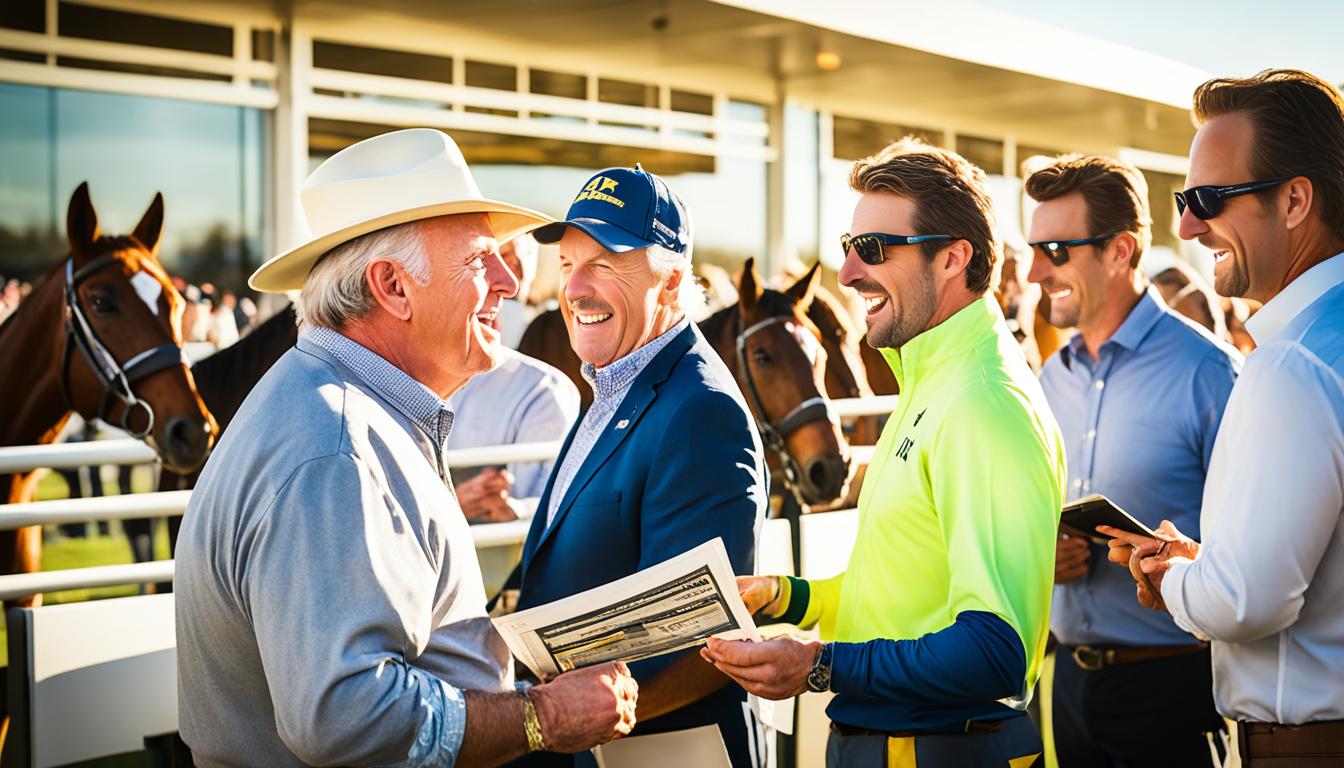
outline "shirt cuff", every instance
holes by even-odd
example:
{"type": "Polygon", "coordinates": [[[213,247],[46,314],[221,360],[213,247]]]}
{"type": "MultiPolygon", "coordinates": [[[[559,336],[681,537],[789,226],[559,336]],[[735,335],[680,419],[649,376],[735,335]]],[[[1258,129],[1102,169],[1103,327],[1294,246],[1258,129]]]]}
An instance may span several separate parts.
{"type": "Polygon", "coordinates": [[[420,700],[419,713],[420,721],[414,742],[406,759],[401,765],[405,768],[430,768],[449,767],[455,765],[464,739],[466,723],[466,708],[465,697],[462,691],[441,680],[413,667],[408,667],[408,685],[423,683],[427,694],[420,700]]]}
{"type": "Polygon", "coordinates": [[[1170,560],[1170,567],[1163,579],[1161,590],[1161,597],[1174,621],[1179,628],[1203,641],[1210,640],[1194,622],[1184,601],[1184,581],[1188,572],[1194,561],[1184,557],[1175,557],[1170,560]]]}

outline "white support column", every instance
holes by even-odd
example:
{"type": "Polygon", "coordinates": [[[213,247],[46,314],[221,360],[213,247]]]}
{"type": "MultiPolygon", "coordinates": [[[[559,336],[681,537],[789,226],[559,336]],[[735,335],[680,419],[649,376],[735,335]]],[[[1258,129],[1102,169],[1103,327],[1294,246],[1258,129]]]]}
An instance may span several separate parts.
{"type": "MultiPolygon", "coordinates": [[[[46,36],[54,41],[59,34],[58,25],[58,0],[46,0],[45,9],[45,32],[46,36]]],[[[46,57],[46,64],[53,67],[56,66],[56,55],[53,53],[48,53],[46,57]]]]}
{"type": "Polygon", "coordinates": [[[1016,136],[1012,134],[1004,135],[1003,142],[1003,155],[1004,171],[1003,175],[1008,178],[1017,178],[1020,174],[1017,146],[1018,144],[1016,136]]]}
{"type": "Polygon", "coordinates": [[[233,83],[235,87],[247,89],[251,86],[250,75],[250,65],[253,56],[252,47],[252,29],[249,23],[236,23],[233,29],[233,54],[234,62],[233,83]]]}
{"type": "Polygon", "coordinates": [[[788,240],[787,229],[787,189],[785,167],[785,117],[786,89],[782,79],[777,79],[775,98],[767,109],[768,138],[767,145],[773,152],[774,158],[767,162],[766,210],[767,214],[766,246],[765,263],[758,265],[758,271],[767,276],[773,273],[778,265],[782,265],[787,257],[788,240]]]}
{"type": "Polygon", "coordinates": [[[312,64],[312,38],[292,15],[287,20],[289,27],[288,35],[280,35],[277,41],[278,83],[279,102],[275,111],[274,198],[276,217],[276,242],[272,250],[279,252],[299,244],[308,235],[299,203],[299,193],[307,173],[308,155],[308,118],[306,106],[310,91],[307,80],[312,64]]]}

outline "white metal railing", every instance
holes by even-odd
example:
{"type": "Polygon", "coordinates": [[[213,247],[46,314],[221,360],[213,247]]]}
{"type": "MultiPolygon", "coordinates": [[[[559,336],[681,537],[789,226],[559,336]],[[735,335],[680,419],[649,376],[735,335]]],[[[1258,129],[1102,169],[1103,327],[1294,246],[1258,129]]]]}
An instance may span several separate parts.
{"type": "MultiPolygon", "coordinates": [[[[155,459],[154,451],[142,442],[130,439],[112,439],[78,443],[0,447],[0,474],[28,472],[40,468],[71,468],[91,465],[152,463],[155,459]]],[[[558,453],[561,441],[554,441],[456,450],[447,452],[445,459],[450,466],[478,466],[548,460],[558,453]]],[[[888,414],[894,410],[899,396],[874,396],[876,397],[839,399],[830,401],[835,412],[841,418],[888,414]]],[[[851,451],[857,451],[864,446],[854,446],[851,451]]]]}
{"type": "MultiPolygon", "coordinates": [[[[188,490],[0,505],[0,531],[35,525],[182,515],[192,494],[188,490]]],[[[143,443],[129,438],[78,443],[0,448],[0,474],[30,471],[41,467],[62,468],[107,464],[135,464],[153,462],[155,453],[143,443]]],[[[0,576],[0,601],[37,593],[123,584],[141,584],[172,580],[173,561],[152,562],[0,576]]],[[[553,459],[563,445],[559,440],[454,450],[445,452],[445,463],[451,467],[484,466],[553,459]]],[[[470,526],[477,549],[518,545],[524,542],[531,520],[470,526]]],[[[832,400],[836,413],[843,418],[890,413],[896,406],[896,396],[832,400]]],[[[873,446],[851,446],[851,460],[861,465],[872,458],[873,446]]]]}
{"type": "MultiPolygon", "coordinates": [[[[28,595],[66,590],[130,584],[145,584],[172,581],[174,574],[175,560],[91,567],[56,571],[0,576],[0,600],[10,600],[28,595]]],[[[524,542],[531,523],[530,519],[470,526],[477,549],[520,545],[524,542]]]]}

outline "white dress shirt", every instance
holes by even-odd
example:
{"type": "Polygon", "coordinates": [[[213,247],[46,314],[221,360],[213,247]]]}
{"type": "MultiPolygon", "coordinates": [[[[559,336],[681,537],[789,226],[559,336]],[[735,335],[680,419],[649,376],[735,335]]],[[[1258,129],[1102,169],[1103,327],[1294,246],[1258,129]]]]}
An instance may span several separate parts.
{"type": "Polygon", "coordinates": [[[1221,714],[1234,719],[1291,724],[1344,719],[1344,491],[1344,253],[1320,263],[1296,279],[1246,323],[1259,348],[1247,360],[1230,397],[1212,455],[1201,511],[1202,546],[1195,560],[1175,559],[1162,585],[1162,596],[1179,627],[1212,640],[1215,702],[1221,714]]]}

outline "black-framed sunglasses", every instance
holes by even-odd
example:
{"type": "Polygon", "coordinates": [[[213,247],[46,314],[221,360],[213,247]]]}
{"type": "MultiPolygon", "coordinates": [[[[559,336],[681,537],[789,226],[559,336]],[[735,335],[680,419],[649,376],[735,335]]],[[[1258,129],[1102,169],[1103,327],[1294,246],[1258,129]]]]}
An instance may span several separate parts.
{"type": "Polygon", "coordinates": [[[1207,220],[1215,217],[1221,213],[1228,198],[1276,187],[1294,178],[1286,177],[1276,180],[1252,182],[1221,186],[1206,185],[1193,187],[1182,192],[1174,193],[1179,215],[1183,215],[1188,206],[1194,216],[1202,220],[1207,220]]]}
{"type": "Polygon", "coordinates": [[[907,245],[940,240],[955,240],[959,238],[949,235],[894,235],[883,233],[866,233],[855,235],[845,233],[841,238],[842,249],[846,257],[852,248],[864,263],[873,266],[882,264],[885,260],[884,247],[889,246],[907,245]]]}
{"type": "Polygon", "coordinates": [[[1056,266],[1061,266],[1068,262],[1069,258],[1068,248],[1092,245],[1101,246],[1116,236],[1119,231],[1101,236],[1068,240],[1039,241],[1028,243],[1034,252],[1042,253],[1056,266]]]}

